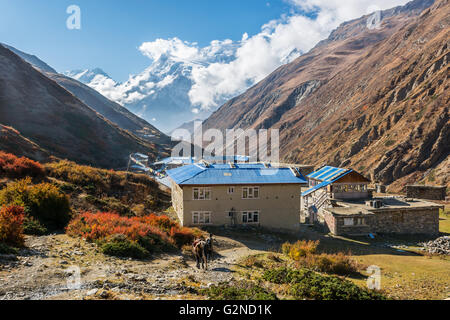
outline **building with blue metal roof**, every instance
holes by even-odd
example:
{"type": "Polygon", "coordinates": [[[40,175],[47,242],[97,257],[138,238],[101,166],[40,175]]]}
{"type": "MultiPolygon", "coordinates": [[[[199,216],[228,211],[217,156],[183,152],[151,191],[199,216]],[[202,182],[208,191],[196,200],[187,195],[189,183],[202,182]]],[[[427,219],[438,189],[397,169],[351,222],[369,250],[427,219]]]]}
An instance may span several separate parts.
{"type": "Polygon", "coordinates": [[[224,225],[244,225],[261,226],[273,229],[280,229],[297,230],[300,224],[301,188],[307,186],[307,180],[298,169],[287,167],[273,167],[267,164],[256,163],[252,164],[245,163],[215,164],[200,163],[176,168],[166,172],[172,183],[172,198],[173,206],[183,226],[224,225]]]}
{"type": "Polygon", "coordinates": [[[264,184],[295,184],[304,185],[308,183],[303,176],[297,169],[285,168],[276,168],[268,167],[263,164],[215,164],[207,166],[199,164],[192,165],[181,167],[167,171],[168,176],[178,185],[242,185],[255,184],[259,185],[264,184]]]}
{"type": "Polygon", "coordinates": [[[369,197],[368,185],[371,181],[354,170],[329,166],[325,166],[308,175],[309,183],[309,189],[302,193],[302,216],[307,217],[311,222],[315,222],[318,218],[322,209],[327,208],[331,206],[331,201],[338,199],[344,200],[365,199],[369,197]]]}

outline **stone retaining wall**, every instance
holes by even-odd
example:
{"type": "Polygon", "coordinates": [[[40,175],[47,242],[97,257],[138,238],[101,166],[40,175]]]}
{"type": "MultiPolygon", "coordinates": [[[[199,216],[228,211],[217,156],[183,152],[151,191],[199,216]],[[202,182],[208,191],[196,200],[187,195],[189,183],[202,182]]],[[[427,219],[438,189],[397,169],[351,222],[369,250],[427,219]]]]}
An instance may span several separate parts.
{"type": "Polygon", "coordinates": [[[445,200],[446,196],[446,188],[445,186],[441,186],[435,187],[435,186],[413,185],[408,185],[410,186],[406,186],[406,191],[408,199],[409,198],[423,199],[430,200],[441,200],[441,201],[445,200]]]}
{"type": "Polygon", "coordinates": [[[345,217],[335,215],[325,210],[321,210],[320,215],[320,223],[330,232],[335,235],[359,235],[372,233],[406,235],[439,235],[439,208],[433,208],[415,208],[384,210],[377,210],[373,215],[349,216],[349,218],[363,217],[365,222],[364,225],[346,226],[344,224],[345,217]]]}

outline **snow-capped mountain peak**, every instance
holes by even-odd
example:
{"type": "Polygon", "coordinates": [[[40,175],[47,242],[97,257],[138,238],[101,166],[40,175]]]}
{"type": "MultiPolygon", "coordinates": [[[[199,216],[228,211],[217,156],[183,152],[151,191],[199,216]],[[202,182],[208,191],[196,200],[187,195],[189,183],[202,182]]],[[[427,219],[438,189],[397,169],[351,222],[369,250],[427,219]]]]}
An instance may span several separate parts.
{"type": "Polygon", "coordinates": [[[86,84],[89,84],[99,75],[105,78],[111,79],[109,75],[99,68],[93,68],[95,69],[75,70],[71,71],[67,71],[63,73],[64,75],[79,81],[86,84]]]}

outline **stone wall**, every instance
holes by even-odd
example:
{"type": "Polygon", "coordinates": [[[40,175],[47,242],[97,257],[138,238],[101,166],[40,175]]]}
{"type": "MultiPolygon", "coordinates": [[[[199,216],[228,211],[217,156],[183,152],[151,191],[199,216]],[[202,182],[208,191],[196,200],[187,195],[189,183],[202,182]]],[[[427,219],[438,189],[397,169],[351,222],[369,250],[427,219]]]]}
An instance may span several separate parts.
{"type": "Polygon", "coordinates": [[[345,226],[344,221],[345,217],[334,215],[326,210],[322,210],[320,214],[320,223],[326,228],[326,232],[330,232],[336,235],[360,235],[372,233],[406,235],[406,234],[415,235],[439,235],[439,208],[407,208],[409,209],[385,210],[378,210],[372,215],[354,215],[348,217],[360,217],[364,218],[364,225],[345,226]]]}
{"type": "Polygon", "coordinates": [[[338,235],[338,231],[336,222],[337,222],[336,218],[330,213],[328,211],[321,209],[318,218],[318,223],[323,227],[325,232],[330,232],[330,233],[338,235]]]}
{"type": "Polygon", "coordinates": [[[432,186],[416,185],[408,185],[410,186],[406,186],[407,197],[410,198],[422,199],[431,200],[445,200],[446,194],[446,187],[444,186],[436,187],[432,186]]]}
{"type": "Polygon", "coordinates": [[[414,234],[439,235],[439,208],[415,208],[413,209],[391,210],[383,210],[376,212],[374,219],[372,221],[372,229],[375,233],[408,234],[414,234]]]}

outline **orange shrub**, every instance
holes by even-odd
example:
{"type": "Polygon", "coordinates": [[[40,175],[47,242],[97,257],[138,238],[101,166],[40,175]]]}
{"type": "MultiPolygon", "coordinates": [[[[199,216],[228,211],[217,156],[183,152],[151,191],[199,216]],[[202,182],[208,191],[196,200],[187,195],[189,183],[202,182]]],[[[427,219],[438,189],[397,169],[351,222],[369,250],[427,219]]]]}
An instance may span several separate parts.
{"type": "Polygon", "coordinates": [[[299,261],[302,266],[312,269],[316,271],[345,276],[351,274],[358,272],[360,268],[357,262],[350,257],[342,253],[332,254],[310,255],[299,261]]]}
{"type": "Polygon", "coordinates": [[[87,212],[79,215],[78,217],[71,221],[66,230],[69,235],[74,236],[80,236],[90,241],[102,240],[110,236],[118,234],[125,235],[128,239],[136,241],[141,237],[145,237],[151,235],[156,235],[170,243],[169,236],[157,228],[151,225],[141,221],[141,218],[137,217],[130,218],[121,216],[114,213],[91,213],[87,212]]]}
{"type": "Polygon", "coordinates": [[[177,222],[171,219],[167,216],[158,216],[154,214],[149,215],[141,217],[140,219],[141,221],[150,225],[158,228],[167,233],[169,233],[170,232],[172,228],[179,228],[179,226],[177,222]]]}
{"type": "Polygon", "coordinates": [[[128,239],[132,241],[149,244],[164,243],[180,248],[184,245],[191,244],[196,236],[196,231],[189,228],[183,228],[176,222],[165,216],[157,216],[153,214],[148,216],[140,217],[124,217],[114,213],[92,213],[86,212],[79,215],[74,219],[70,223],[66,229],[67,234],[74,236],[79,236],[89,241],[102,241],[111,236],[118,235],[123,235],[128,239]]]}
{"type": "Polygon", "coordinates": [[[45,171],[41,164],[37,162],[24,157],[19,158],[12,154],[10,154],[0,151],[0,175],[6,176],[10,178],[21,178],[29,176],[34,178],[41,177],[45,175],[45,171]]]}
{"type": "Polygon", "coordinates": [[[320,243],[319,241],[308,241],[302,240],[304,241],[298,241],[294,244],[286,243],[282,245],[282,252],[286,255],[287,255],[292,259],[296,261],[298,261],[302,258],[308,256],[306,255],[315,254],[320,243]]]}
{"type": "Polygon", "coordinates": [[[171,238],[175,241],[177,247],[181,248],[186,245],[189,244],[193,243],[195,239],[195,235],[193,231],[189,228],[181,228],[172,227],[169,234],[171,238]]]}
{"type": "Polygon", "coordinates": [[[24,208],[17,206],[12,206],[8,207],[3,207],[0,211],[0,243],[4,243],[16,247],[22,247],[24,244],[23,226],[24,218],[24,208]]]}

